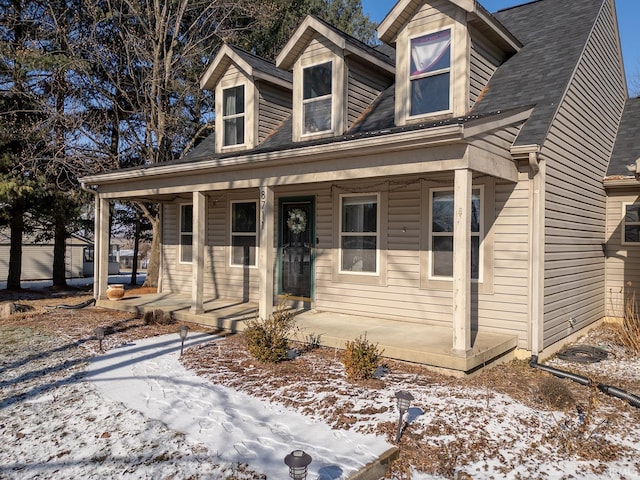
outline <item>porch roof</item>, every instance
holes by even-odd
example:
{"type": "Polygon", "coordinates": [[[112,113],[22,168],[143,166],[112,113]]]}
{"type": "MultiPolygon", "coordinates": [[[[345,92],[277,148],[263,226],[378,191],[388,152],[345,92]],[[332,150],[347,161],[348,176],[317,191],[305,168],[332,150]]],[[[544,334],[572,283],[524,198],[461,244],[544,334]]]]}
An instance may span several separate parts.
{"type": "MultiPolygon", "coordinates": [[[[382,350],[384,357],[421,364],[457,375],[469,373],[498,359],[511,357],[517,345],[517,337],[508,335],[473,331],[472,352],[467,356],[454,355],[451,348],[453,328],[444,326],[412,323],[404,321],[309,310],[300,310],[296,317],[299,334],[291,340],[304,341],[308,334],[319,336],[321,345],[333,348],[343,349],[346,342],[365,335],[370,342],[377,343],[382,350]]],[[[124,297],[121,301],[98,300],[98,306],[143,314],[147,311],[159,309],[171,314],[179,321],[189,322],[235,332],[243,331],[247,321],[256,317],[258,304],[226,299],[204,301],[204,314],[190,314],[191,297],[187,295],[168,293],[124,297]]]]}

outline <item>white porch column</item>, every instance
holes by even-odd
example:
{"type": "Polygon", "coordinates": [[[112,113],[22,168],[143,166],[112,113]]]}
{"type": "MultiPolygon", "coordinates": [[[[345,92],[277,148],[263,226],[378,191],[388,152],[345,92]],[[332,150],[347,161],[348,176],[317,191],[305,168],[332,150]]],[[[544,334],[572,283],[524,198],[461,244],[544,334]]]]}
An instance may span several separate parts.
{"type": "Polygon", "coordinates": [[[193,192],[193,221],[192,254],[192,295],[190,312],[194,314],[200,314],[204,312],[203,299],[204,246],[205,240],[206,204],[206,196],[200,192],[193,192]]]}
{"type": "Polygon", "coordinates": [[[108,200],[97,196],[96,199],[95,224],[94,263],[94,297],[97,299],[106,299],[106,293],[108,281],[109,255],[109,248],[110,240],[109,235],[110,205],[108,200]]]}
{"type": "Polygon", "coordinates": [[[472,188],[472,172],[468,169],[455,170],[454,191],[454,209],[453,272],[453,354],[466,356],[471,350],[471,210],[472,188]]]}
{"type": "Polygon", "coordinates": [[[259,193],[260,199],[260,222],[259,245],[258,271],[259,275],[259,309],[258,314],[261,319],[267,319],[273,312],[274,282],[274,261],[273,256],[274,234],[274,195],[272,187],[262,186],[259,193]]]}

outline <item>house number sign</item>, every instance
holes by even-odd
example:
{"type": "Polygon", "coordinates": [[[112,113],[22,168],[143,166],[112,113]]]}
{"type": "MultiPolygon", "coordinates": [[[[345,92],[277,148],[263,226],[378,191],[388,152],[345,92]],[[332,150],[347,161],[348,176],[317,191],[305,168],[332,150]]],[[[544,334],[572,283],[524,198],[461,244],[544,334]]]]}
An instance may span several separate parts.
{"type": "Polygon", "coordinates": [[[265,188],[260,188],[260,211],[261,229],[265,228],[264,227],[265,218],[266,214],[266,200],[267,196],[265,188]]]}

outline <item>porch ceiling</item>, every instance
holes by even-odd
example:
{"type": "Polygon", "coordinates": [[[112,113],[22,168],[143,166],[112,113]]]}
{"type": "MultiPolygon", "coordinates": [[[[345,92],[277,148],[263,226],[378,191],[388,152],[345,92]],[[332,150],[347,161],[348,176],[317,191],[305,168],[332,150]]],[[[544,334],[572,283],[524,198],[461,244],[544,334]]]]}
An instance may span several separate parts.
{"type": "MultiPolygon", "coordinates": [[[[344,349],[346,342],[365,335],[370,342],[379,344],[384,357],[421,364],[443,370],[455,375],[469,373],[497,359],[512,354],[518,342],[515,336],[473,332],[472,352],[467,356],[453,355],[452,350],[453,328],[433,325],[409,323],[400,321],[310,310],[300,312],[296,317],[300,333],[293,340],[304,341],[310,333],[319,337],[322,346],[344,349]]],[[[177,320],[195,323],[236,332],[244,330],[246,321],[255,318],[258,304],[233,300],[209,300],[204,303],[205,313],[197,315],[190,313],[190,295],[162,293],[125,297],[120,301],[100,300],[97,306],[142,314],[149,310],[160,309],[173,315],[177,320]]]]}

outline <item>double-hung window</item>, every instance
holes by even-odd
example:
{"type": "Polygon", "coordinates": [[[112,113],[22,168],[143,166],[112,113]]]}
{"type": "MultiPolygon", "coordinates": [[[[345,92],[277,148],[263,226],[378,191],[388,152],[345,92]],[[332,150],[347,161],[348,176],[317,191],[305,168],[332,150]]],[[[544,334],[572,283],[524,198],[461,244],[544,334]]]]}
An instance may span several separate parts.
{"type": "Polygon", "coordinates": [[[223,90],[223,111],[222,115],[223,123],[223,146],[228,147],[228,146],[243,145],[245,142],[245,96],[244,85],[241,85],[223,90]]]}
{"type": "Polygon", "coordinates": [[[378,251],[379,241],[379,197],[376,193],[367,195],[345,195],[341,197],[340,240],[340,272],[353,272],[373,274],[378,273],[379,269],[378,251]]]}
{"type": "Polygon", "coordinates": [[[441,31],[410,39],[410,73],[409,77],[411,97],[410,115],[415,116],[432,113],[449,111],[451,88],[450,84],[451,74],[451,29],[441,31]]]}
{"type": "Polygon", "coordinates": [[[256,257],[257,235],[257,202],[253,201],[247,202],[239,202],[231,202],[231,266],[256,266],[257,256],[256,257]]]}
{"type": "MultiPolygon", "coordinates": [[[[454,192],[450,190],[434,189],[431,193],[431,214],[430,243],[431,257],[430,278],[452,279],[453,275],[453,256],[454,198],[454,192]]],[[[471,278],[478,280],[480,276],[480,247],[482,234],[481,189],[476,187],[472,190],[471,213],[471,278]]]]}
{"type": "Polygon", "coordinates": [[[332,131],[332,63],[328,62],[321,64],[309,67],[303,69],[303,120],[303,134],[311,134],[328,131],[332,131]]]}
{"type": "Polygon", "coordinates": [[[624,217],[623,240],[623,244],[640,244],[640,203],[627,203],[623,205],[624,211],[623,210],[624,217]]]}
{"type": "Polygon", "coordinates": [[[180,215],[179,252],[180,263],[191,263],[192,259],[193,251],[192,247],[193,243],[193,205],[189,204],[182,204],[180,207],[180,215]]]}

